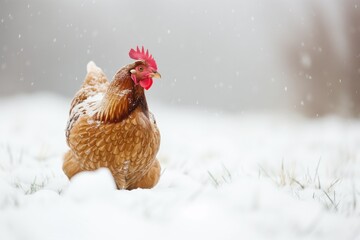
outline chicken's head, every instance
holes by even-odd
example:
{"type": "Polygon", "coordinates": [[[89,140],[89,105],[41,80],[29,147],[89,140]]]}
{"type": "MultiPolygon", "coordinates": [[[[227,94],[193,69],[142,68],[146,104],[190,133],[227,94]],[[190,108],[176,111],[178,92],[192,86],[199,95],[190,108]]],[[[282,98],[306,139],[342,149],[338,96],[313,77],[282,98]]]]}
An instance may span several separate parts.
{"type": "Polygon", "coordinates": [[[138,64],[136,64],[134,68],[130,70],[132,80],[134,81],[135,85],[141,84],[140,85],[140,86],[147,90],[150,88],[153,82],[153,78],[160,78],[161,76],[157,71],[157,65],[154,59],[151,54],[149,54],[148,50],[144,51],[144,47],[140,50],[138,46],[136,49],[137,50],[131,49],[129,53],[130,58],[135,59],[133,60],[138,60],[138,64]]]}

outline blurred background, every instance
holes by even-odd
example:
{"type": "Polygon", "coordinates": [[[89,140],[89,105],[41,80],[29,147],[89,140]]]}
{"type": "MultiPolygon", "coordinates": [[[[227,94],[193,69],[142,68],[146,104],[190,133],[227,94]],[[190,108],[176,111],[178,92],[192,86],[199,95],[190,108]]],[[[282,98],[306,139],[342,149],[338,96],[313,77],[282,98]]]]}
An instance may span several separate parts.
{"type": "Polygon", "coordinates": [[[62,0],[28,0],[22,1],[0,0],[0,97],[33,92],[52,92],[71,98],[78,89],[85,75],[87,62],[93,60],[102,68],[110,80],[119,67],[131,62],[127,54],[130,48],[143,45],[148,48],[155,58],[163,78],[155,83],[147,95],[150,101],[156,101],[176,107],[183,106],[207,110],[240,112],[259,111],[296,111],[313,118],[331,114],[349,117],[358,117],[360,112],[360,0],[337,1],[333,0],[305,0],[301,1],[271,0],[180,1],[170,0],[136,1],[62,0]]]}

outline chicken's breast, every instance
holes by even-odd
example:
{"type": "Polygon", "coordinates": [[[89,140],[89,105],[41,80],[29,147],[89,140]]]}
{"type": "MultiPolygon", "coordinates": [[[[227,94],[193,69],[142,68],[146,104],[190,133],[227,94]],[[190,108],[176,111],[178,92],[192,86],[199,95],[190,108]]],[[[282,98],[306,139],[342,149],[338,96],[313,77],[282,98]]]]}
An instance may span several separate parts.
{"type": "MultiPolygon", "coordinates": [[[[125,188],[135,182],[147,173],[153,162],[159,149],[160,141],[160,134],[154,120],[146,116],[139,107],[134,110],[128,117],[120,122],[114,123],[106,123],[94,120],[94,117],[87,113],[81,114],[74,121],[69,128],[68,143],[74,155],[84,170],[93,170],[102,167],[108,167],[114,176],[116,181],[120,188],[125,188]]],[[[89,104],[97,105],[90,101],[89,104]]]]}

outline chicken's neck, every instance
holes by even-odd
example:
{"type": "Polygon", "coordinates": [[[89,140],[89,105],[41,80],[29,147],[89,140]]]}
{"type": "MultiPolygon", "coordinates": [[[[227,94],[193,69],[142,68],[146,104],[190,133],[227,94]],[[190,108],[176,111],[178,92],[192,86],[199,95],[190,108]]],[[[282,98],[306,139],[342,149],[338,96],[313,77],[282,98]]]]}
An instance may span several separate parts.
{"type": "Polygon", "coordinates": [[[135,85],[129,74],[131,67],[128,65],[116,73],[113,80],[110,84],[104,96],[101,106],[99,110],[98,115],[99,120],[103,121],[114,122],[118,122],[124,119],[130,115],[132,111],[138,107],[142,108],[141,109],[147,117],[149,116],[147,102],[145,97],[144,90],[141,86],[135,85]]]}

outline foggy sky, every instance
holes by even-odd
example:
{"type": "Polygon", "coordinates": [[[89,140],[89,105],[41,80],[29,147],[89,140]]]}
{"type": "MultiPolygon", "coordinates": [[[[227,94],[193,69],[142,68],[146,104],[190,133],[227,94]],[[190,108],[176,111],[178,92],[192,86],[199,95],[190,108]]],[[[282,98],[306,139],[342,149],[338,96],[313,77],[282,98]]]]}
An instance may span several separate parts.
{"type": "MultiPolygon", "coordinates": [[[[299,31],[309,29],[317,17],[309,6],[309,0],[294,4],[287,1],[250,0],[244,1],[176,1],[172,0],[140,1],[101,1],[73,0],[57,1],[53,0],[17,1],[0,0],[0,96],[39,91],[51,91],[70,97],[78,90],[85,75],[87,62],[92,60],[105,71],[109,80],[120,67],[133,61],[128,57],[129,48],[144,45],[153,54],[163,79],[156,80],[153,86],[147,93],[149,99],[177,106],[182,104],[222,110],[244,111],[258,109],[285,109],[294,107],[293,97],[297,90],[291,78],[292,74],[285,62],[283,50],[284,43],[299,31]]],[[[334,26],[335,38],[341,34],[335,29],[341,29],[340,17],[336,12],[336,1],[318,1],[334,26]]],[[[299,49],[304,40],[299,37],[298,42],[299,49]]],[[[338,47],[342,47],[342,41],[340,37],[338,47]]]]}

